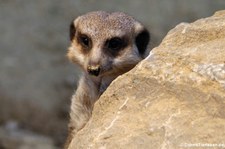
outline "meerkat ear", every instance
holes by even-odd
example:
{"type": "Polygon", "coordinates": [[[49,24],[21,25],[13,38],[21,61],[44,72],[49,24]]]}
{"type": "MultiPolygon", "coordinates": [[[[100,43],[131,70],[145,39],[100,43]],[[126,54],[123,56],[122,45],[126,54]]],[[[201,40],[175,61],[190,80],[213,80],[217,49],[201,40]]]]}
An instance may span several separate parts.
{"type": "Polygon", "coordinates": [[[144,28],[145,29],[140,30],[136,36],[135,41],[137,47],[140,55],[143,56],[144,56],[145,53],[147,48],[148,48],[148,46],[150,39],[150,34],[148,30],[144,28]]]}
{"type": "Polygon", "coordinates": [[[75,35],[76,29],[75,28],[74,21],[72,21],[70,25],[70,40],[72,41],[75,35]]]}

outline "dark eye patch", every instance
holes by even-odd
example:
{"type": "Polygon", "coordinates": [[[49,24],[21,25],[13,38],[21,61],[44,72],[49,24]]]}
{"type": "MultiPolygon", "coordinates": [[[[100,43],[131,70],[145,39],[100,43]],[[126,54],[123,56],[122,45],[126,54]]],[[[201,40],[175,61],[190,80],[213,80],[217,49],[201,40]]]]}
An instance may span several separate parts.
{"type": "Polygon", "coordinates": [[[92,45],[92,43],[91,38],[90,38],[86,35],[85,34],[81,34],[79,33],[77,38],[79,43],[81,44],[83,48],[87,49],[91,49],[92,45]]]}
{"type": "Polygon", "coordinates": [[[118,55],[119,51],[120,51],[124,48],[126,47],[127,43],[126,39],[124,38],[117,37],[113,37],[113,38],[107,40],[105,46],[105,48],[107,51],[108,52],[112,55],[114,56],[118,55]]]}
{"type": "Polygon", "coordinates": [[[111,39],[108,41],[108,43],[107,47],[112,50],[117,50],[121,49],[124,45],[124,41],[120,38],[116,37],[111,39]]]}

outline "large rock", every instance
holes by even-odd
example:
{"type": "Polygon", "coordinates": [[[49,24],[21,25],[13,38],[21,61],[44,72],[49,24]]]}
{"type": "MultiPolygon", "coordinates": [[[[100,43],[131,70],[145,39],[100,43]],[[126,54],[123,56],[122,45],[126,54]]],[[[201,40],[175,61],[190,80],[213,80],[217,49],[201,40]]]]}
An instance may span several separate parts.
{"type": "Polygon", "coordinates": [[[200,147],[213,146],[216,148],[219,146],[225,146],[224,142],[225,134],[225,11],[220,11],[211,17],[199,20],[191,24],[181,23],[169,32],[162,42],[159,47],[153,49],[148,57],[143,61],[134,69],[128,73],[120,77],[113,82],[95,105],[92,118],[86,126],[74,138],[70,149],[81,148],[99,148],[103,149],[124,148],[133,148],[172,149],[190,147],[200,147]]]}

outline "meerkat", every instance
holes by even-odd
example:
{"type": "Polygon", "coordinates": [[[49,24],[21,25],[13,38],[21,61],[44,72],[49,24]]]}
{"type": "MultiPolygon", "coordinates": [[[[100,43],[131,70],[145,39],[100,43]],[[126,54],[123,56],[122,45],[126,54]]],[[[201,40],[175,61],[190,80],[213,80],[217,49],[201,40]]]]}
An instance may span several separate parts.
{"type": "Polygon", "coordinates": [[[67,141],[67,147],[70,141],[79,130],[83,128],[91,116],[94,103],[106,89],[114,79],[130,70],[145,57],[148,50],[150,35],[149,31],[139,22],[132,17],[122,12],[116,12],[110,13],[102,11],[97,11],[95,12],[90,12],[84,15],[80,16],[71,23],[70,28],[70,36],[71,44],[68,49],[68,53],[67,55],[70,60],[81,67],[83,71],[83,74],[79,82],[78,88],[72,97],[69,128],[69,137],[67,141]]]}

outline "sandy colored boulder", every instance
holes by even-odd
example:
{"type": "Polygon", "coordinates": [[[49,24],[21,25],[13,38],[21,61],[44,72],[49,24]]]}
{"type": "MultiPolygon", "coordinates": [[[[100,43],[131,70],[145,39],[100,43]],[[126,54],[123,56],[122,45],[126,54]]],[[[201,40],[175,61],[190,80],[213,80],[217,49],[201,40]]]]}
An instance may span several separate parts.
{"type": "Polygon", "coordinates": [[[191,24],[185,23],[181,23],[169,32],[160,45],[152,50],[149,56],[130,72],[120,77],[113,82],[95,105],[92,118],[86,126],[75,136],[69,149],[91,148],[108,149],[126,149],[124,148],[133,149],[139,148],[148,149],[174,149],[190,147],[201,148],[205,148],[209,146],[216,148],[225,147],[225,48],[225,11],[220,11],[211,17],[199,20],[191,24]]]}

